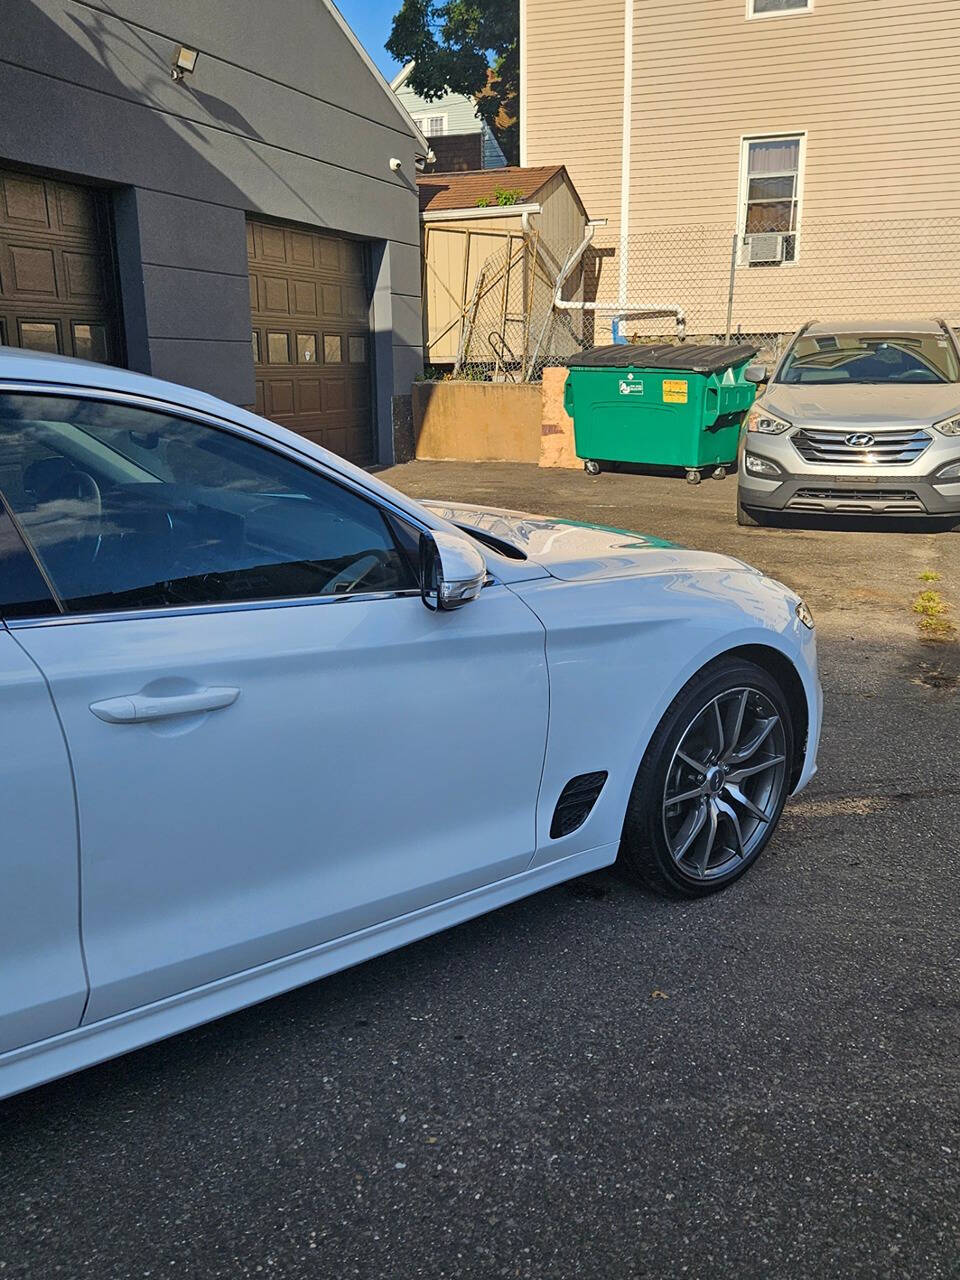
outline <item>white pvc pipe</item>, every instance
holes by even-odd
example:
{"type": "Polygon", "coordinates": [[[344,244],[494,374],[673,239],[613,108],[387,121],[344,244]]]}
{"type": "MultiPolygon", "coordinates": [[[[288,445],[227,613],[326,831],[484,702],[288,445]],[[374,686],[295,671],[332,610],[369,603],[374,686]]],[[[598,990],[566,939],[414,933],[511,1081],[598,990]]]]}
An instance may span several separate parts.
{"type": "Polygon", "coordinates": [[[620,226],[619,305],[624,308],[629,279],[629,270],[630,174],[632,132],[634,0],[624,0],[624,49],[623,82],[620,226]]]}
{"type": "MultiPolygon", "coordinates": [[[[685,315],[683,310],[678,304],[656,303],[635,303],[623,298],[614,302],[596,302],[564,301],[561,296],[563,286],[582,258],[593,239],[595,228],[594,224],[588,223],[581,243],[573,253],[558,277],[554,299],[554,307],[559,310],[621,313],[626,314],[673,314],[682,336],[685,325],[685,315]]],[[[625,288],[621,287],[621,295],[625,294],[625,288]]]]}

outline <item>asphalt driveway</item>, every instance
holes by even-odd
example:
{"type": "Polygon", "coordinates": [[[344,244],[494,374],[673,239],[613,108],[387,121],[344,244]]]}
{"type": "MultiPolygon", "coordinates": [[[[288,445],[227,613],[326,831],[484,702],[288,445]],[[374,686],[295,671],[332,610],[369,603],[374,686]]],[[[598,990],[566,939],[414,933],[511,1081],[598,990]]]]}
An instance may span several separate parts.
{"type": "Polygon", "coordinates": [[[820,776],[788,807],[776,842],[751,874],[725,895],[693,906],[657,900],[605,872],[559,888],[244,1013],[0,1105],[0,1277],[360,1277],[364,1280],[454,1277],[923,1277],[960,1276],[958,931],[960,654],[951,622],[960,616],[960,535],[923,531],[738,530],[732,478],[692,489],[679,481],[496,465],[412,463],[384,476],[413,495],[459,498],[635,528],[743,557],[802,591],[818,620],[827,710],[820,776]]]}

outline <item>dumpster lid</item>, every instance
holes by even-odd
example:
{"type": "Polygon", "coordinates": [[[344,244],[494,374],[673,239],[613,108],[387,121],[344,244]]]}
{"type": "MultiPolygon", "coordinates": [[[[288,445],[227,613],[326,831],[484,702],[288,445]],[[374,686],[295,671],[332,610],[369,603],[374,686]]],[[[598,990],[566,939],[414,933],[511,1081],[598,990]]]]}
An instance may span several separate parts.
{"type": "Polygon", "coordinates": [[[635,345],[630,343],[593,347],[566,360],[567,368],[626,367],[638,369],[666,369],[687,371],[704,374],[715,373],[746,362],[757,353],[758,347],[741,344],[715,345],[661,344],[635,345]]]}

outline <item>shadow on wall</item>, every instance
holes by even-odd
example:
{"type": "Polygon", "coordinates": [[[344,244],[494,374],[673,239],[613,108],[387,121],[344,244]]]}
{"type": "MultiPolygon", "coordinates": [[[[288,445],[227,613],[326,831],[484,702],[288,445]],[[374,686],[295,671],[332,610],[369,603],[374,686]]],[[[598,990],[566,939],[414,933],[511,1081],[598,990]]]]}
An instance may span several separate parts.
{"type": "Polygon", "coordinates": [[[15,66],[4,69],[11,88],[3,96],[8,108],[0,118],[0,155],[13,162],[119,185],[141,186],[250,211],[262,210],[262,202],[227,176],[216,160],[221,148],[228,154],[234,168],[251,175],[250,189],[278,184],[296,201],[302,220],[322,227],[329,224],[301,186],[295,187],[265,153],[272,146],[236,105],[188,81],[174,82],[169,74],[177,39],[130,27],[108,4],[80,11],[64,10],[62,27],[34,0],[19,0],[5,20],[4,53],[15,66]],[[80,93],[88,127],[77,130],[53,128],[54,121],[76,118],[80,93]],[[34,91],[23,70],[43,77],[41,95],[34,91]]]}
{"type": "MultiPolygon", "coordinates": [[[[599,299],[601,281],[605,261],[614,259],[617,250],[612,246],[599,248],[592,245],[585,252],[583,262],[583,301],[588,302],[595,302],[599,299]]],[[[596,344],[597,322],[596,312],[586,311],[584,315],[584,327],[583,334],[585,346],[590,347],[596,344]]]]}

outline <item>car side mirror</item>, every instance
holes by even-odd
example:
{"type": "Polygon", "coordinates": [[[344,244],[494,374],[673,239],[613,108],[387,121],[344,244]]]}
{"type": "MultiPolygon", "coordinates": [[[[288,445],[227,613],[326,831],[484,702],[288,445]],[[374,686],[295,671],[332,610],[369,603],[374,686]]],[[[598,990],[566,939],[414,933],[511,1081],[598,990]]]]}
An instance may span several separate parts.
{"type": "Polygon", "coordinates": [[[421,532],[419,546],[420,584],[423,603],[432,610],[453,610],[476,599],[488,577],[485,559],[474,543],[464,536],[443,530],[421,532]]]}
{"type": "Polygon", "coordinates": [[[767,382],[767,367],[763,364],[752,364],[747,366],[744,372],[744,379],[748,382],[756,384],[767,382]]]}

